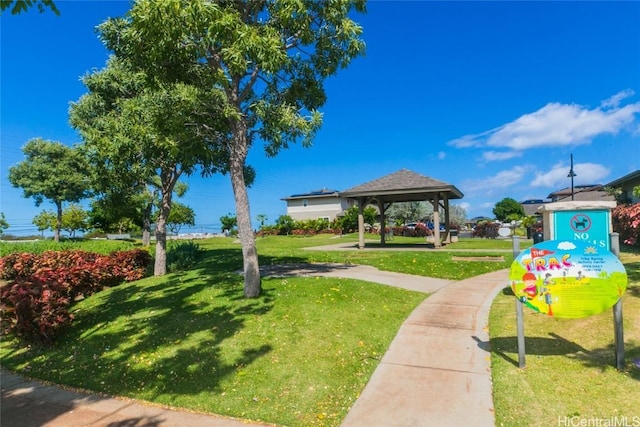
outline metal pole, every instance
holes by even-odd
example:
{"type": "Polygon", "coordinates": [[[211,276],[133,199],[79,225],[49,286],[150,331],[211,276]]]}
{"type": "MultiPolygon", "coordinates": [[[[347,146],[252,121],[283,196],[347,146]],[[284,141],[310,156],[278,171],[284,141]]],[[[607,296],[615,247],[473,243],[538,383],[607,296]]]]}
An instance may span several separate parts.
{"type": "Polygon", "coordinates": [[[570,170],[568,175],[571,179],[571,199],[573,202],[574,198],[574,177],[577,176],[574,171],[573,168],[573,154],[571,154],[570,157],[570,170]]]}
{"type": "MultiPolygon", "coordinates": [[[[625,354],[624,342],[623,321],[622,299],[620,298],[613,307],[614,331],[615,356],[616,362],[616,368],[620,370],[624,369],[625,363],[624,364],[625,354]]],[[[610,242],[611,252],[619,258],[620,254],[619,237],[619,233],[612,232],[614,233],[610,233],[610,242]]]]}
{"type": "MultiPolygon", "coordinates": [[[[520,369],[525,368],[526,364],[525,355],[525,342],[524,329],[523,306],[522,302],[516,298],[516,313],[517,333],[518,355],[518,364],[520,369]]],[[[515,260],[520,253],[520,241],[519,237],[514,234],[512,240],[513,250],[513,254],[515,260]]]]}
{"type": "Polygon", "coordinates": [[[524,322],[523,315],[523,304],[520,300],[516,299],[516,309],[517,331],[518,355],[518,365],[521,369],[526,367],[525,350],[524,322]]]}

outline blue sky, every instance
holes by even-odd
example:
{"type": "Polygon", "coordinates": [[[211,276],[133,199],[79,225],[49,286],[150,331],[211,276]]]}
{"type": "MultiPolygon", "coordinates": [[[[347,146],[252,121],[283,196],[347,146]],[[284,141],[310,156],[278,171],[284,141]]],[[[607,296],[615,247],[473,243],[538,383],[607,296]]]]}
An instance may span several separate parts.
{"type": "MultiPolygon", "coordinates": [[[[257,140],[249,159],[259,175],[249,192],[254,228],[257,214],[267,215],[269,224],[287,212],[283,197],[324,188],[344,190],[404,168],[454,185],[466,195],[458,203],[467,208],[468,218],[491,214],[494,204],[507,196],[519,200],[546,198],[551,192],[570,186],[568,175],[570,155],[574,155],[575,184],[604,184],[640,168],[640,2],[491,2],[369,1],[367,14],[353,16],[363,27],[367,53],[326,82],[328,100],[323,109],[324,123],[311,148],[293,147],[274,158],[265,157],[257,140]]],[[[104,67],[107,55],[93,28],[110,16],[121,16],[130,8],[127,1],[57,1],[61,16],[33,11],[17,16],[3,14],[1,25],[0,207],[11,227],[6,233],[23,234],[36,231],[30,220],[43,209],[54,209],[47,201],[38,208],[7,180],[9,167],[23,159],[21,148],[30,138],[40,137],[72,144],[80,140],[68,123],[68,105],[87,91],[78,79],[86,72],[104,67]]],[[[191,189],[181,201],[196,210],[196,231],[219,232],[219,217],[236,211],[228,175],[203,179],[197,176],[187,179],[191,189]]]]}

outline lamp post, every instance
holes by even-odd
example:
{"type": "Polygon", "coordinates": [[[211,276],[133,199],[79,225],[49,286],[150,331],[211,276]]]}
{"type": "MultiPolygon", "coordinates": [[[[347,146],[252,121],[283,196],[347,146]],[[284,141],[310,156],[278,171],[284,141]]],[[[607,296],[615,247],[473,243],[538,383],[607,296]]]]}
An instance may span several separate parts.
{"type": "Polygon", "coordinates": [[[567,177],[571,178],[571,199],[573,202],[574,198],[574,177],[577,176],[574,171],[573,168],[573,154],[571,154],[570,159],[570,169],[569,173],[567,177]]]}

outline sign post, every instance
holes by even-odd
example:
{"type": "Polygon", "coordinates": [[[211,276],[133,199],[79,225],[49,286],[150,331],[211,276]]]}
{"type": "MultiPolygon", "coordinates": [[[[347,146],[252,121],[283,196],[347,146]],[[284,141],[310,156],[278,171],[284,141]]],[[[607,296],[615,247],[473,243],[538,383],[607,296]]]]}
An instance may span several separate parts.
{"type": "MultiPolygon", "coordinates": [[[[523,303],[517,299],[515,300],[516,310],[517,333],[518,351],[518,360],[519,368],[523,369],[526,365],[525,352],[524,318],[523,307],[523,303]]],[[[512,243],[513,245],[513,253],[514,259],[517,258],[520,253],[520,241],[518,235],[517,237],[514,232],[512,243]]]]}
{"type": "MultiPolygon", "coordinates": [[[[614,333],[615,341],[614,339],[615,349],[616,367],[620,370],[624,368],[625,349],[624,348],[623,318],[622,301],[620,298],[613,307],[614,329],[614,333]]],[[[610,237],[611,251],[618,258],[620,253],[619,240],[619,233],[611,233],[610,237]]]]}

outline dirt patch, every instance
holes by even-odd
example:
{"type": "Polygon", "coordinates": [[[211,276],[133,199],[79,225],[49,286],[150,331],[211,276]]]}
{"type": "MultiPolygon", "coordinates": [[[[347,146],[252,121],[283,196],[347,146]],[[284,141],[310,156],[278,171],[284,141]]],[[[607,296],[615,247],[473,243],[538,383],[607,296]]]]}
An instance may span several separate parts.
{"type": "Polygon", "coordinates": [[[479,257],[469,256],[453,256],[451,261],[474,261],[497,262],[502,262],[504,261],[504,257],[500,256],[486,256],[482,257],[478,256],[479,257]]]}

